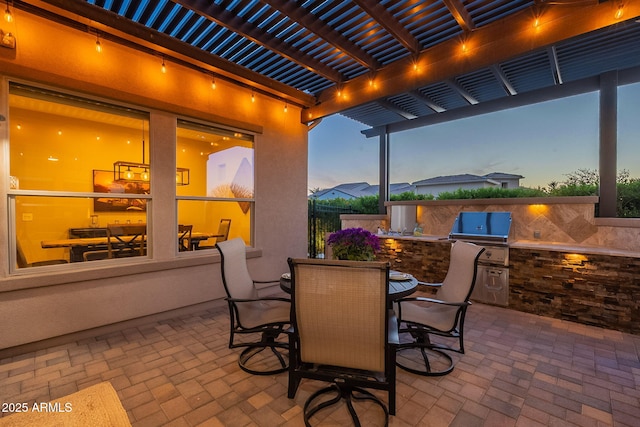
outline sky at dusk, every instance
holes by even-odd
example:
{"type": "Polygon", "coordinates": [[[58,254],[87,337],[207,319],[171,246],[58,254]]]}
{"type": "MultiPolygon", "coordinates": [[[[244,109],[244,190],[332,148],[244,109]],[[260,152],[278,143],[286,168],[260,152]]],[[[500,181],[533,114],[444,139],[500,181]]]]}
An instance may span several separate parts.
{"type": "MultiPolygon", "coordinates": [[[[522,175],[521,186],[532,187],[545,187],[552,181],[561,182],[566,179],[566,175],[579,169],[598,169],[599,113],[599,94],[595,92],[576,96],[397,133],[390,134],[390,183],[413,182],[433,177],[468,173],[478,175],[500,172],[522,175]]],[[[366,181],[370,184],[379,184],[378,138],[365,138],[360,131],[370,127],[339,115],[334,115],[325,119],[309,133],[309,189],[328,188],[343,183],[366,181]]],[[[618,93],[618,170],[628,169],[633,177],[640,178],[640,84],[620,86],[618,93]]]]}

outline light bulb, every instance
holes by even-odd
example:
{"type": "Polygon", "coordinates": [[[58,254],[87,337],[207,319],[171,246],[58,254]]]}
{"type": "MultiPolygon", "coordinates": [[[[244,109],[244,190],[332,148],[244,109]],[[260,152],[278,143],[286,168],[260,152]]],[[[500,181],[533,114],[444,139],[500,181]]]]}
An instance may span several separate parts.
{"type": "Polygon", "coordinates": [[[95,45],[95,48],[97,53],[101,53],[102,51],[102,47],[99,38],[97,37],[95,45]]]}
{"type": "Polygon", "coordinates": [[[125,179],[130,180],[132,180],[134,177],[134,172],[129,168],[128,168],[124,175],[125,175],[125,179]]]}
{"type": "Polygon", "coordinates": [[[288,108],[287,103],[285,103],[284,110],[285,114],[288,110],[288,108]]]}
{"type": "Polygon", "coordinates": [[[618,5],[618,6],[614,16],[616,20],[617,19],[621,19],[624,13],[624,5],[622,4],[618,5]]]}
{"type": "Polygon", "coordinates": [[[211,87],[214,91],[216,88],[216,83],[215,78],[212,78],[211,87]]]}
{"type": "Polygon", "coordinates": [[[147,169],[145,169],[141,174],[141,179],[144,181],[149,181],[149,173],[147,169]]]}
{"type": "Polygon", "coordinates": [[[255,101],[255,95],[252,91],[251,98],[251,102],[254,103],[255,101]]]}
{"type": "Polygon", "coordinates": [[[4,17],[6,22],[11,23],[13,20],[13,16],[9,8],[9,5],[7,1],[7,6],[6,8],[4,17]]]}
{"type": "Polygon", "coordinates": [[[166,74],[166,67],[165,62],[163,57],[162,64],[162,68],[161,66],[162,73],[166,74]]]}

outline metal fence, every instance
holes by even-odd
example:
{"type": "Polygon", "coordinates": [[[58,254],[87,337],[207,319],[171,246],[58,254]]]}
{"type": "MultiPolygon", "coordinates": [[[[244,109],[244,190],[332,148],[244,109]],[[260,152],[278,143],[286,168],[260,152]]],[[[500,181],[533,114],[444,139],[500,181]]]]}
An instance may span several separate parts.
{"type": "Polygon", "coordinates": [[[311,258],[324,258],[325,242],[324,237],[326,233],[334,232],[341,229],[340,215],[358,213],[358,212],[350,208],[330,206],[318,203],[315,199],[308,200],[308,256],[311,258]]]}

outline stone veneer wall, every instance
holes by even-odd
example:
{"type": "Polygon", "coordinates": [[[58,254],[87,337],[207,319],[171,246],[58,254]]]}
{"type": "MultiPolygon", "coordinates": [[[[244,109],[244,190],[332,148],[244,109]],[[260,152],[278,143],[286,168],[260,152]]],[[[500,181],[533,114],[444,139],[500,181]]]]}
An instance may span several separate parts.
{"type": "MultiPolygon", "coordinates": [[[[508,308],[529,313],[640,335],[640,258],[621,256],[585,254],[565,251],[516,248],[510,249],[510,268],[509,303],[508,308]]],[[[447,273],[449,262],[450,241],[431,241],[406,238],[382,238],[381,243],[382,249],[377,256],[377,260],[390,262],[391,268],[408,273],[425,282],[441,282],[447,273]]]]}
{"type": "Polygon", "coordinates": [[[640,335],[640,258],[621,256],[600,255],[533,249],[510,248],[510,283],[509,308],[521,311],[640,335]]]}
{"type": "Polygon", "coordinates": [[[443,281],[448,269],[451,245],[449,241],[433,241],[411,240],[388,238],[381,238],[380,241],[382,250],[376,255],[376,260],[389,262],[392,269],[411,274],[419,280],[425,282],[438,283],[443,281]]]}

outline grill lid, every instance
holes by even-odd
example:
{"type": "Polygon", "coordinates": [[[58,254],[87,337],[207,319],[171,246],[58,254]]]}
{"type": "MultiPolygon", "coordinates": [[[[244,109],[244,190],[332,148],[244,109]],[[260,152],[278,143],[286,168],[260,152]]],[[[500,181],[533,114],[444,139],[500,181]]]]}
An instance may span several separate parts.
{"type": "Polygon", "coordinates": [[[485,241],[506,243],[509,235],[512,220],[510,212],[460,212],[456,218],[449,236],[450,239],[480,240],[485,241]]]}

